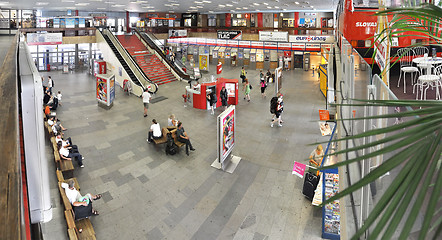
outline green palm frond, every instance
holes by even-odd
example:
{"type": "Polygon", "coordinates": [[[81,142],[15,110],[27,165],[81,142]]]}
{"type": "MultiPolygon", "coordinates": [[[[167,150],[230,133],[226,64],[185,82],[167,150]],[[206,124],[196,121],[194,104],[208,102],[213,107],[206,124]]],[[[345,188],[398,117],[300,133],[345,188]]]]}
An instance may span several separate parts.
{"type": "MultiPolygon", "coordinates": [[[[369,239],[390,239],[397,230],[401,226],[399,239],[407,238],[419,214],[425,213],[420,233],[419,239],[427,239],[428,231],[435,231],[435,238],[441,231],[442,218],[431,221],[438,213],[437,208],[440,196],[440,190],[442,186],[441,161],[442,148],[441,144],[442,134],[442,101],[386,100],[370,101],[358,100],[356,104],[342,104],[348,106],[362,106],[379,107],[406,106],[415,107],[420,106],[424,108],[409,111],[364,118],[356,118],[360,120],[405,117],[413,117],[408,121],[399,124],[372,130],[359,134],[335,140],[338,144],[343,141],[360,139],[381,134],[390,134],[385,138],[336,152],[329,155],[340,155],[384,145],[381,149],[364,155],[339,162],[331,166],[326,166],[321,169],[334,168],[364,160],[381,155],[393,154],[379,166],[357,182],[337,194],[323,203],[324,205],[354,192],[378,179],[395,168],[399,167],[400,171],[373,209],[361,228],[355,234],[352,239],[359,239],[367,229],[371,229],[369,239]],[[424,208],[424,201],[427,197],[429,199],[424,208]]],[[[339,119],[343,121],[347,119],[339,119]]]]}

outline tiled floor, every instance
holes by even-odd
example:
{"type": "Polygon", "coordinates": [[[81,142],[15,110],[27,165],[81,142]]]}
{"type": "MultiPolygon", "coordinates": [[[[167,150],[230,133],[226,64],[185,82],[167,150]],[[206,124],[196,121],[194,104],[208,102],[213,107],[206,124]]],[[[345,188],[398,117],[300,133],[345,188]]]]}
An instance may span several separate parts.
{"type": "MultiPolygon", "coordinates": [[[[303,180],[291,174],[293,160],[304,162],[314,147],[308,144],[328,139],[321,137],[317,126],[318,110],[324,108],[324,99],[319,90],[317,79],[312,77],[311,73],[298,70],[284,73],[283,91],[284,95],[284,126],[271,128],[269,106],[272,85],[270,85],[267,99],[261,99],[258,83],[258,71],[248,70],[248,76],[254,85],[251,95],[252,102],[244,102],[242,91],[237,109],[236,145],[233,154],[243,158],[233,174],[226,173],[209,166],[216,159],[216,118],[209,111],[183,107],[184,82],[175,82],[161,86],[156,97],[162,96],[168,99],[151,104],[148,117],[144,118],[141,98],[125,95],[118,87],[114,106],[108,110],[99,107],[95,98],[94,79],[85,72],[63,74],[59,72],[46,72],[41,74],[45,76],[51,75],[55,82],[55,91],[61,90],[63,95],[62,105],[57,113],[67,131],[66,135],[72,138],[85,158],[85,169],[76,167],[74,175],[79,179],[82,193],[103,193],[103,198],[93,203],[101,215],[91,218],[98,239],[297,239],[321,239],[321,210],[313,206],[301,193],[303,180]],[[165,155],[164,147],[146,143],[147,130],[153,117],[164,127],[167,123],[167,116],[172,112],[181,120],[196,150],[187,157],[183,149],[175,156],[165,155]]],[[[45,239],[66,239],[66,228],[58,195],[55,172],[51,170],[54,220],[42,225],[45,239]]],[[[241,70],[224,66],[222,77],[237,78],[241,70]]],[[[221,109],[217,109],[216,114],[221,113],[221,109]]]]}

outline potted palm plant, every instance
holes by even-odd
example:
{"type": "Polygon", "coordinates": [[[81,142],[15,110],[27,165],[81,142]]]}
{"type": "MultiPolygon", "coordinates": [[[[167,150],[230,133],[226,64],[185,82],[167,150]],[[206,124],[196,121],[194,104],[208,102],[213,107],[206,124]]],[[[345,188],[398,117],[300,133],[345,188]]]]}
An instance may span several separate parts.
{"type": "MultiPolygon", "coordinates": [[[[421,239],[440,239],[442,228],[442,200],[441,191],[442,185],[441,160],[442,147],[441,143],[442,135],[442,101],[386,100],[371,101],[359,100],[351,106],[398,107],[411,107],[410,111],[399,112],[372,117],[360,118],[354,120],[401,118],[409,118],[401,123],[342,138],[334,141],[340,142],[374,136],[385,135],[386,137],[330,154],[331,155],[343,155],[364,149],[368,149],[380,145],[385,147],[362,156],[346,159],[333,165],[322,167],[322,170],[339,167],[366,160],[378,156],[389,156],[376,168],[359,180],[323,203],[323,205],[348,195],[375,181],[394,169],[397,169],[397,173],[390,185],[373,207],[368,217],[351,239],[358,239],[365,235],[368,239],[408,239],[413,227],[420,229],[415,234],[421,239]],[[366,230],[370,230],[368,235],[366,230]]],[[[377,13],[381,15],[393,15],[389,27],[383,30],[388,36],[385,40],[389,40],[393,37],[414,36],[427,36],[430,44],[441,46],[442,40],[442,8],[433,4],[424,4],[416,7],[390,9],[377,13]]]]}

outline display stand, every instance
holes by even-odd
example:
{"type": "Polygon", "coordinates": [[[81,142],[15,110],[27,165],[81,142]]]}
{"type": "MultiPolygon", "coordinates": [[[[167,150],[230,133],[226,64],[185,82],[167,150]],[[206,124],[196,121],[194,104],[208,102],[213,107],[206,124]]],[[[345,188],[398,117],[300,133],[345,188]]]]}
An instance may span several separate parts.
{"type": "Polygon", "coordinates": [[[111,74],[97,74],[96,83],[96,97],[99,104],[99,105],[104,107],[108,109],[113,106],[113,102],[115,98],[115,75],[111,74]]]}
{"type": "Polygon", "coordinates": [[[98,75],[96,74],[106,74],[106,62],[102,60],[98,59],[95,59],[94,62],[93,72],[95,77],[98,75]]]}
{"type": "Polygon", "coordinates": [[[217,150],[218,156],[216,160],[210,165],[215,168],[220,169],[229,173],[233,173],[236,168],[241,160],[241,157],[231,155],[233,149],[235,145],[235,122],[236,124],[235,106],[230,106],[222,113],[217,117],[217,150]]]}
{"type": "MultiPolygon", "coordinates": [[[[322,209],[322,238],[335,240],[340,239],[340,204],[339,200],[336,200],[331,203],[326,204],[322,209]]],[[[329,199],[333,196],[339,192],[339,172],[337,167],[332,169],[321,170],[322,175],[321,180],[322,185],[322,189],[315,190],[322,194],[322,199],[325,200],[329,199]]],[[[334,164],[336,161],[336,155],[331,156],[326,153],[334,151],[334,147],[331,147],[336,143],[331,143],[335,135],[336,127],[336,123],[335,125],[326,150],[325,155],[329,155],[326,160],[322,161],[324,166],[328,166],[334,164]]]]}

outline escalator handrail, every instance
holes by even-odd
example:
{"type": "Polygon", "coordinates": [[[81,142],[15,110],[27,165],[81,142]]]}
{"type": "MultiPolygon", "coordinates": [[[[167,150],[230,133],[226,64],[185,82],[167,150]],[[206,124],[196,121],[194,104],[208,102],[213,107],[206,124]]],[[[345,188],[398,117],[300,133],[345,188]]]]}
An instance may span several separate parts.
{"type": "Polygon", "coordinates": [[[143,34],[137,29],[135,29],[135,32],[147,43],[156,50],[156,51],[171,68],[173,68],[176,73],[183,79],[188,80],[192,79],[190,75],[184,72],[182,68],[179,67],[174,64],[168,59],[166,57],[161,47],[159,47],[156,43],[157,41],[152,40],[152,37],[158,40],[154,35],[143,32],[145,34],[143,34]]]}
{"type": "MultiPolygon", "coordinates": [[[[158,85],[151,80],[149,78],[139,66],[137,62],[135,61],[127,50],[120,42],[113,33],[108,30],[109,29],[104,29],[103,32],[106,31],[106,33],[101,33],[104,35],[108,36],[109,38],[113,44],[117,43],[119,45],[120,49],[123,49],[126,55],[126,57],[122,57],[124,61],[127,61],[127,59],[130,59],[131,62],[136,69],[144,78],[150,85],[154,85],[155,89],[156,90],[151,92],[156,93],[158,90],[158,85]],[[114,40],[115,41],[112,41],[110,35],[111,35],[114,40]]],[[[136,79],[140,84],[140,85],[143,89],[143,91],[148,87],[146,86],[137,79],[136,79]]],[[[131,71],[134,71],[128,66],[130,65],[126,63],[131,71]]],[[[121,56],[121,52],[119,50],[119,52],[121,56]]]]}

